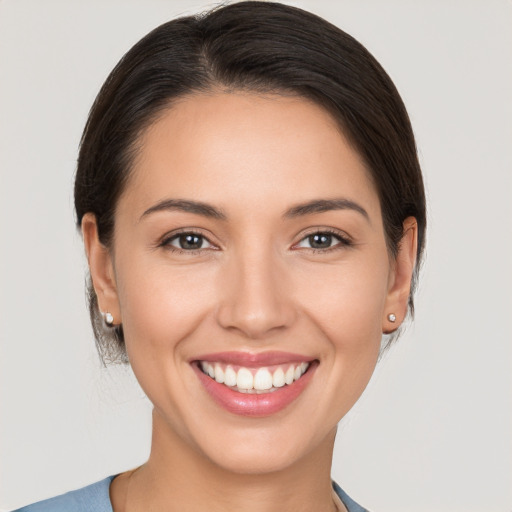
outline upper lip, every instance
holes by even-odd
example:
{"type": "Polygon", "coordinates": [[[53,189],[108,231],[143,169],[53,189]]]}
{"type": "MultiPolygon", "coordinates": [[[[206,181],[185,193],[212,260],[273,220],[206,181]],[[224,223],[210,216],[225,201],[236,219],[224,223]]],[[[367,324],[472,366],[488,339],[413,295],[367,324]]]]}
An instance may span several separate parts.
{"type": "Polygon", "coordinates": [[[225,352],[220,352],[205,354],[196,357],[191,361],[221,362],[226,364],[230,364],[247,367],[248,366],[266,366],[283,364],[295,362],[310,362],[316,359],[304,355],[280,351],[270,351],[258,353],[254,353],[241,351],[227,351],[225,352]]]}

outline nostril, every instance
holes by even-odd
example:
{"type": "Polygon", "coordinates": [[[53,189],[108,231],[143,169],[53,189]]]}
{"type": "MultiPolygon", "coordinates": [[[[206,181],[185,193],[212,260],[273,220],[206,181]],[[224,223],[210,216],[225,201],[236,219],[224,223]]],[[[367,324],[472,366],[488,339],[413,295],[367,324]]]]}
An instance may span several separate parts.
{"type": "Polygon", "coordinates": [[[257,304],[245,298],[241,298],[230,301],[226,301],[218,306],[216,314],[218,324],[225,329],[239,332],[249,338],[258,338],[266,336],[277,331],[281,331],[289,327],[293,324],[295,317],[294,311],[289,305],[273,301],[263,304],[257,304]]]}

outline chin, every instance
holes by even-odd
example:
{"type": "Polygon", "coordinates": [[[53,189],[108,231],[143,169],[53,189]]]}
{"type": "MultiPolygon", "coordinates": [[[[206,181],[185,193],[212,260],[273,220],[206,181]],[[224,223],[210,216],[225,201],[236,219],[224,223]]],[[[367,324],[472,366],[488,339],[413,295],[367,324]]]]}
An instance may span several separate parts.
{"type": "Polygon", "coordinates": [[[300,447],[295,447],[277,448],[272,445],[262,449],[262,443],[254,443],[253,447],[246,445],[229,448],[223,447],[222,451],[216,450],[209,454],[211,461],[216,465],[228,472],[243,475],[251,475],[275,473],[285,470],[296,464],[305,455],[300,447]]]}
{"type": "Polygon", "coordinates": [[[315,453],[330,453],[333,447],[336,430],[336,426],[322,435],[318,432],[296,428],[294,432],[290,432],[290,427],[284,429],[281,425],[281,429],[264,428],[245,429],[228,433],[220,440],[211,439],[199,447],[200,451],[208,457],[212,463],[228,472],[243,475],[251,475],[275,473],[286,470],[305,461],[315,453]]]}

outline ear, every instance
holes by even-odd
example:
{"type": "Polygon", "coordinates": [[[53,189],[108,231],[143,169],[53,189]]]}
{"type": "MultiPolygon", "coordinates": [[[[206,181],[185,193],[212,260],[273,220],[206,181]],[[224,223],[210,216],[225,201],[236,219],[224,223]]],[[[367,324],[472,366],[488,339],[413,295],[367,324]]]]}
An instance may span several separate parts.
{"type": "Polygon", "coordinates": [[[113,264],[112,259],[111,251],[99,241],[97,222],[94,213],[86,213],[83,217],[81,226],[85,249],[92,281],[95,292],[97,296],[100,312],[104,313],[109,312],[113,317],[115,326],[121,324],[121,317],[113,264]]]}
{"type": "Polygon", "coordinates": [[[390,275],[382,328],[383,333],[390,333],[396,330],[404,320],[407,313],[408,302],[411,288],[412,277],[416,261],[418,231],[417,220],[413,217],[408,217],[403,224],[403,236],[399,244],[398,252],[395,259],[390,275]],[[391,322],[388,315],[395,315],[395,321],[391,322]]]}

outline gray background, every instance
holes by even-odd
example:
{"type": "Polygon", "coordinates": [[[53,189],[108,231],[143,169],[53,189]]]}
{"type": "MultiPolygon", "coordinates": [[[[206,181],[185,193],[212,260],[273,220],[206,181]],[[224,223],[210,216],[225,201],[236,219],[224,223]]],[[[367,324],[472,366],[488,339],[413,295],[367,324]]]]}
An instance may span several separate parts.
{"type": "MultiPolygon", "coordinates": [[[[428,253],[417,298],[417,319],[380,364],[367,392],[340,427],[332,474],[353,497],[375,512],[426,511],[512,511],[511,269],[512,227],[512,1],[317,1],[294,2],[321,15],[358,38],[375,55],[396,82],[412,117],[426,180],[429,208],[428,253]]],[[[73,229],[72,184],[78,142],[89,108],[103,80],[122,54],[151,28],[179,14],[192,13],[214,4],[194,1],[77,1],[0,0],[0,429],[0,510],[5,510],[84,485],[144,462],[149,450],[150,407],[127,368],[102,369],[96,357],[83,292],[85,263],[80,238],[73,229]]]]}

